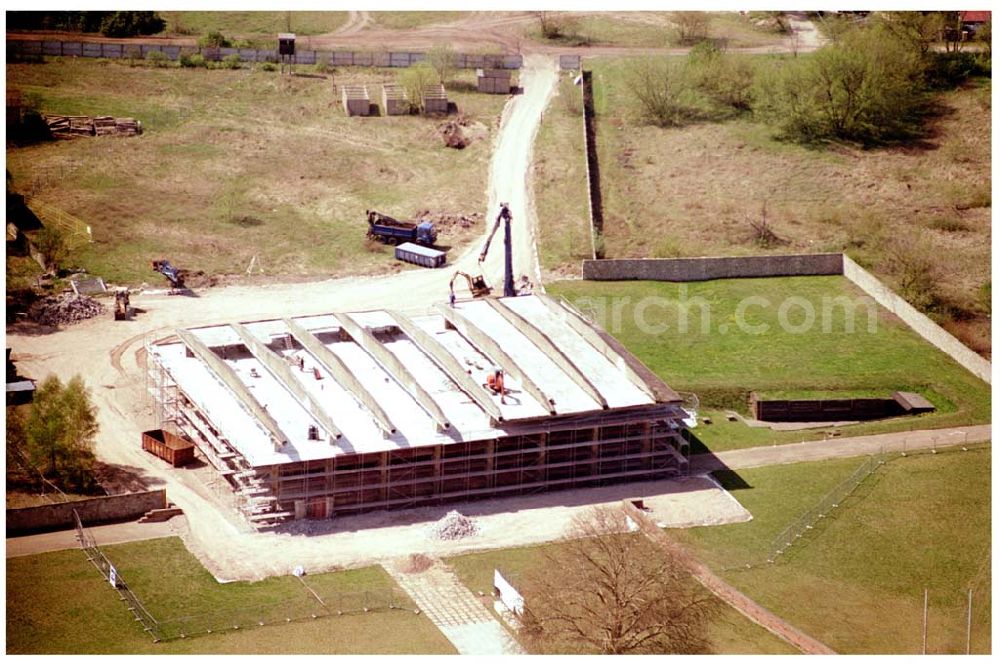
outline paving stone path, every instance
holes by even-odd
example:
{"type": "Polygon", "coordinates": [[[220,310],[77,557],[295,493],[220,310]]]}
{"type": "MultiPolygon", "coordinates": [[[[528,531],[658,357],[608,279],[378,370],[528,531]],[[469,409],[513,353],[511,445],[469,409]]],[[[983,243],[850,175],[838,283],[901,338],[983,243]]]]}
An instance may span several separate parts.
{"type": "Polygon", "coordinates": [[[499,655],[524,654],[523,650],[494,616],[487,609],[482,600],[478,598],[461,583],[453,572],[440,559],[434,559],[430,567],[417,573],[408,573],[409,558],[385,563],[384,567],[424,613],[456,648],[462,655],[499,655]]]}

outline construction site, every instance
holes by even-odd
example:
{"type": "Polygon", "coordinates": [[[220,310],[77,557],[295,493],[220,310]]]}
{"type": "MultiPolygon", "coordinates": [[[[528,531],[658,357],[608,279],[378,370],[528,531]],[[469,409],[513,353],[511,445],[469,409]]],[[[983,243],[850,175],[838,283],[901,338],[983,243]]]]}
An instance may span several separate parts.
{"type": "Polygon", "coordinates": [[[161,426],[187,437],[227,483],[247,521],[259,528],[301,518],[325,519],[341,514],[666,477],[687,472],[687,444],[681,437],[681,398],[614,340],[566,305],[539,294],[437,305],[419,316],[384,310],[319,315],[184,329],[147,346],[148,382],[161,426]]]}

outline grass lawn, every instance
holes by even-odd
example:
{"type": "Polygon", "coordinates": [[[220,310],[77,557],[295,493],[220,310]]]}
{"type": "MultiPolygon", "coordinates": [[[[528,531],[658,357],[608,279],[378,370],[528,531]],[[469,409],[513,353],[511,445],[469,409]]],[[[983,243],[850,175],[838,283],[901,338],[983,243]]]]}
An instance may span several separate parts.
{"type": "Polygon", "coordinates": [[[811,277],[722,280],[697,283],[561,281],[547,286],[550,294],[564,297],[595,318],[673,388],[698,394],[706,414],[713,417],[713,425],[699,425],[695,433],[710,449],[719,450],[824,437],[824,431],[775,432],[726,421],[719,409],[734,409],[746,414],[749,391],[779,392],[787,397],[801,390],[808,396],[819,390],[890,396],[894,390],[919,391],[938,408],[935,413],[914,417],[903,417],[837,428],[843,436],[990,422],[991,389],[881,308],[872,319],[876,331],[870,334],[868,308],[855,308],[854,332],[848,332],[844,307],[828,308],[828,332],[823,332],[823,306],[845,296],[850,301],[864,295],[840,276],[811,277]],[[793,327],[804,323],[805,302],[812,306],[816,322],[804,333],[781,327],[782,315],[793,327]],[[688,331],[681,331],[685,301],[688,314],[688,331]],[[783,311],[781,305],[793,297],[800,304],[783,311]],[[753,332],[766,325],[766,335],[753,332]]]}
{"type": "MultiPolygon", "coordinates": [[[[7,85],[37,98],[44,113],[130,116],[143,121],[144,135],[134,138],[102,137],[57,141],[23,148],[7,148],[7,163],[14,187],[79,218],[92,227],[94,243],[72,254],[67,262],[116,283],[162,282],[149,268],[149,260],[164,257],[189,271],[224,276],[242,276],[255,255],[266,277],[303,278],[400,270],[388,247],[365,242],[365,210],[371,208],[405,219],[423,210],[470,214],[485,211],[488,164],[504,97],[468,92],[474,70],[455,75],[464,88],[449,94],[479,137],[463,150],[445,148],[436,128],[442,121],[413,116],[346,118],[330,86],[366,82],[377,97],[375,84],[399,75],[399,70],[338,69],[334,78],[289,77],[266,71],[128,67],[126,63],[70,60],[41,64],[14,64],[7,66],[7,85]]],[[[463,245],[481,230],[439,229],[441,246],[463,245]]]]}
{"type": "Polygon", "coordinates": [[[274,41],[278,32],[291,32],[299,36],[308,36],[333,32],[347,21],[348,12],[344,11],[161,11],[160,14],[168,24],[165,32],[173,34],[202,35],[212,31],[220,31],[227,36],[258,37],[270,41],[274,41]]]}
{"type": "MultiPolygon", "coordinates": [[[[495,550],[450,558],[446,561],[463,583],[474,593],[482,592],[489,595],[493,587],[493,571],[498,568],[515,580],[531,571],[541,563],[539,553],[549,546],[495,550]]],[[[712,654],[798,654],[797,650],[725,605],[719,616],[715,618],[709,630],[712,654]]],[[[582,646],[566,646],[567,652],[586,652],[582,646]]]]}
{"type": "MultiPolygon", "coordinates": [[[[841,653],[920,653],[924,588],[929,589],[928,653],[964,653],[967,589],[973,589],[972,653],[990,653],[990,534],[990,449],[986,447],[892,458],[773,565],[724,572],[725,577],[754,600],[841,653]]],[[[738,565],[765,555],[773,539],[861,464],[861,458],[743,470],[738,473],[748,488],[720,479],[755,517],[750,523],[672,531],[672,535],[688,543],[715,568],[738,565]]]]}
{"type": "MultiPolygon", "coordinates": [[[[777,141],[768,127],[747,118],[663,129],[643,124],[625,79],[633,60],[622,58],[587,59],[594,76],[597,133],[605,225],[604,245],[607,258],[735,255],[845,251],[894,285],[899,278],[899,264],[889,255],[895,239],[909,239],[913,256],[929,255],[938,297],[966,314],[952,318],[942,315],[942,325],[980,353],[990,353],[988,298],[990,285],[991,205],[991,145],[979,137],[991,119],[990,80],[976,80],[937,97],[940,113],[928,120],[929,138],[913,145],[871,150],[843,146],[815,149],[777,141]],[[788,244],[763,249],[753,240],[750,222],[765,216],[770,228],[788,244]]],[[[581,213],[559,203],[563,190],[578,187],[579,175],[568,170],[561,180],[538,181],[535,194],[541,212],[543,267],[555,276],[565,271],[580,272],[577,245],[563,240],[545,246],[545,239],[580,235],[581,213]]],[[[579,136],[577,117],[551,112],[544,119],[541,134],[579,136]]],[[[553,146],[543,159],[562,163],[581,150],[582,139],[553,146]]],[[[775,56],[749,56],[757,62],[775,56]]]]}
{"type": "MultiPolygon", "coordinates": [[[[289,575],[253,583],[218,584],[175,537],[106,547],[102,549],[153,616],[168,628],[187,627],[191,632],[214,628],[213,633],[154,644],[81,550],[68,550],[7,560],[7,654],[79,654],[278,653],[315,654],[454,653],[452,646],[425,616],[401,609],[337,616],[285,623],[285,609],[292,613],[319,606],[300,582],[289,575]],[[271,610],[265,627],[256,626],[256,619],[265,613],[260,604],[271,610]],[[233,623],[243,624],[243,628],[222,633],[233,623]]],[[[366,590],[393,588],[393,581],[380,567],[307,576],[305,580],[326,602],[366,590]]],[[[395,593],[405,599],[405,595],[396,588],[395,593]]]]}

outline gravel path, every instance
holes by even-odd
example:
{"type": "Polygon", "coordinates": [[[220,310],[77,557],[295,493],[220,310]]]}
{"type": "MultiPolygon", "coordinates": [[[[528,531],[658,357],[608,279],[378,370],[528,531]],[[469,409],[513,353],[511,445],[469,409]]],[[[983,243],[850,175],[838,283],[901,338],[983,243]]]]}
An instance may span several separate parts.
{"type": "Polygon", "coordinates": [[[923,450],[991,441],[991,424],[980,425],[931,430],[921,430],[825,440],[820,440],[773,446],[758,447],[691,456],[691,474],[702,473],[724,469],[739,469],[876,454],[914,450],[923,450]]]}

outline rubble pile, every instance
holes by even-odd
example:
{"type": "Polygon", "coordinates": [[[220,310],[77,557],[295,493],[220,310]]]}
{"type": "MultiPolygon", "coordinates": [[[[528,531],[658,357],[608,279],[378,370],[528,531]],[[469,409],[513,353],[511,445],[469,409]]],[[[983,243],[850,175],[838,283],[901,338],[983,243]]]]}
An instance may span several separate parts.
{"type": "Polygon", "coordinates": [[[479,534],[479,527],[472,519],[464,516],[457,511],[453,510],[448,512],[445,516],[433,525],[431,529],[431,537],[436,539],[449,541],[461,539],[479,534]]]}
{"type": "Polygon", "coordinates": [[[84,320],[97,316],[105,311],[105,306],[99,302],[89,297],[81,295],[63,295],[47,297],[36,302],[29,308],[28,313],[29,318],[39,323],[50,326],[56,326],[84,320]]]}

